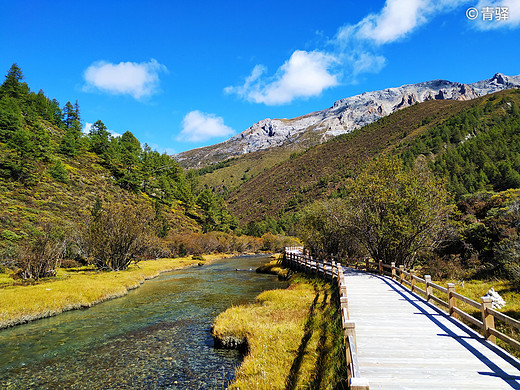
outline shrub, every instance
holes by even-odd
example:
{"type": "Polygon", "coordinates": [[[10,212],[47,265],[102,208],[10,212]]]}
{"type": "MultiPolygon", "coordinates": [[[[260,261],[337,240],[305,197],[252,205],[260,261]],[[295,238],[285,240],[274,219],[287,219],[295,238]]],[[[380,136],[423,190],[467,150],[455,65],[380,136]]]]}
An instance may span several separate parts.
{"type": "Polygon", "coordinates": [[[100,270],[118,271],[127,269],[132,262],[136,263],[144,257],[151,244],[151,222],[154,214],[150,208],[143,205],[136,206],[129,204],[110,204],[100,209],[95,208],[78,238],[78,245],[82,250],[90,263],[100,270]]]}
{"type": "Polygon", "coordinates": [[[70,268],[75,268],[80,267],[83,265],[77,261],[70,259],[65,259],[61,261],[60,268],[65,268],[63,269],[70,268]]]}
{"type": "Polygon", "coordinates": [[[51,227],[47,225],[33,239],[23,242],[18,248],[17,254],[13,261],[14,266],[18,269],[16,276],[25,279],[32,279],[36,280],[42,278],[55,276],[64,252],[66,246],[65,241],[61,232],[54,231],[51,227]]]}
{"type": "Polygon", "coordinates": [[[69,178],[67,170],[66,171],[64,164],[60,161],[62,160],[56,160],[56,162],[49,169],[49,174],[56,180],[64,183],[68,183],[69,178]]]}
{"type": "Polygon", "coordinates": [[[520,286],[520,238],[517,236],[513,236],[503,240],[494,249],[495,258],[501,270],[509,280],[511,280],[515,285],[520,286]]]}
{"type": "Polygon", "coordinates": [[[241,253],[250,252],[258,252],[263,245],[263,241],[260,238],[247,236],[237,236],[222,232],[197,233],[191,232],[173,233],[169,235],[168,240],[170,249],[175,255],[180,256],[203,254],[215,252],[223,253],[224,252],[237,252],[241,253]]]}

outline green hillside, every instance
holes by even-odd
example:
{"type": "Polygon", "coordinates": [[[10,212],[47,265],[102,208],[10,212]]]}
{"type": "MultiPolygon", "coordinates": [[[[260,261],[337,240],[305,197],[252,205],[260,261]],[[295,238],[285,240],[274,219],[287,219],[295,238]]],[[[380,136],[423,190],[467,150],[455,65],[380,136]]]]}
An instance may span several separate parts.
{"type": "Polygon", "coordinates": [[[470,101],[435,100],[418,104],[396,112],[374,123],[298,154],[294,154],[287,160],[249,180],[231,193],[227,198],[230,210],[244,223],[276,217],[299,210],[314,200],[341,197],[345,181],[354,176],[360,164],[380,154],[400,154],[406,165],[411,166],[417,158],[425,159],[431,162],[433,170],[449,178],[451,191],[458,196],[484,189],[497,190],[520,187],[515,177],[520,172],[518,140],[519,131],[517,110],[520,105],[520,93],[516,90],[508,90],[470,101]]]}
{"type": "Polygon", "coordinates": [[[39,234],[44,226],[76,230],[91,214],[96,204],[101,207],[115,203],[124,204],[135,209],[151,210],[156,237],[164,237],[169,233],[192,231],[230,231],[236,227],[236,220],[227,212],[224,202],[210,191],[194,192],[192,182],[185,177],[182,167],[170,156],[152,150],[146,145],[142,145],[129,131],[118,137],[112,136],[102,121],[97,121],[90,130],[89,134],[83,134],[79,104],[68,102],[62,107],[57,101],[46,96],[43,91],[33,92],[23,80],[22,70],[14,63],[0,87],[0,248],[3,258],[9,258],[18,243],[39,234]]]}
{"type": "Polygon", "coordinates": [[[391,259],[407,265],[421,266],[425,272],[440,278],[505,278],[518,288],[520,284],[520,227],[519,223],[520,185],[520,90],[507,90],[470,101],[436,100],[418,104],[396,112],[370,125],[299,153],[252,178],[228,195],[229,209],[238,217],[248,234],[261,235],[267,231],[276,232],[284,231],[296,234],[311,251],[323,255],[335,253],[357,257],[369,256],[384,261],[391,259]]]}

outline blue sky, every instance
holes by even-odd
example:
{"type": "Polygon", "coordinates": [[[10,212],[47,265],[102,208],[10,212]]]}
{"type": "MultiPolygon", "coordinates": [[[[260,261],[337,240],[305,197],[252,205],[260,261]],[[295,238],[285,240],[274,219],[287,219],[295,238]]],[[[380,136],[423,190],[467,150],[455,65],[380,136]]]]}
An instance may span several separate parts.
{"type": "Polygon", "coordinates": [[[162,152],[174,153],[222,141],[264,118],[290,118],[329,107],[336,100],[364,92],[435,79],[443,79],[469,83],[492,77],[497,71],[512,76],[520,73],[520,0],[394,0],[362,2],[337,0],[307,1],[158,1],[22,1],[0,0],[0,70],[4,75],[14,61],[21,67],[31,90],[43,89],[49,97],[58,99],[62,106],[68,101],[78,100],[84,125],[101,119],[114,134],[129,130],[141,141],[162,152]]]}

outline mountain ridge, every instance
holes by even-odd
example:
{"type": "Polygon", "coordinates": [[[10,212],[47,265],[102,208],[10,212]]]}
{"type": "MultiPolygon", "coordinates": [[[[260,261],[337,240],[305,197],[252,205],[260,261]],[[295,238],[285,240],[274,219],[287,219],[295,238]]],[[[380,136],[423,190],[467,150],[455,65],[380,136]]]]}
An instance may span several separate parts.
{"type": "Polygon", "coordinates": [[[516,139],[519,127],[515,127],[520,105],[520,90],[505,90],[468,101],[444,100],[431,100],[399,110],[373,123],[310,148],[302,153],[298,153],[251,178],[232,190],[227,196],[229,210],[244,224],[269,218],[279,218],[296,212],[314,200],[343,196],[344,183],[354,177],[357,170],[367,161],[377,156],[388,154],[400,155],[404,163],[411,167],[418,159],[449,180],[450,191],[458,195],[483,190],[502,190],[506,188],[520,188],[520,169],[519,144],[516,139]],[[474,156],[473,166],[467,165],[455,149],[468,146],[464,156],[474,156]],[[461,188],[462,182],[473,184],[475,188],[461,188]],[[489,146],[501,152],[482,152],[489,146]],[[508,163],[504,156],[508,153],[515,156],[508,163]],[[515,134],[504,138],[503,129],[515,134]],[[445,155],[445,159],[436,161],[436,157],[445,155]],[[496,159],[496,168],[490,158],[496,159]],[[468,177],[461,177],[463,170],[468,177]],[[503,178],[507,183],[501,184],[503,178]]]}
{"type": "Polygon", "coordinates": [[[271,119],[267,118],[254,124],[242,132],[221,143],[191,150],[174,155],[175,159],[186,168],[198,168],[250,153],[282,146],[297,151],[322,143],[338,135],[351,132],[403,108],[429,100],[471,100],[492,93],[507,89],[520,87],[520,75],[512,76],[496,73],[492,78],[466,84],[439,79],[368,92],[337,100],[331,107],[294,118],[271,119]]]}

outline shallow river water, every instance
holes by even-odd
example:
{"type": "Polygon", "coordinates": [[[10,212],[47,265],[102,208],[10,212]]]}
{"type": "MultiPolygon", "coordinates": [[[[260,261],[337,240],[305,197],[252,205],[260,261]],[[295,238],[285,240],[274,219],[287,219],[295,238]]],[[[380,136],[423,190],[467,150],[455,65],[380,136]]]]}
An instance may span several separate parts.
{"type": "Polygon", "coordinates": [[[170,272],[145,282],[140,288],[131,291],[124,297],[102,303],[86,310],[78,310],[0,331],[0,389],[224,389],[234,376],[234,369],[240,364],[242,357],[239,352],[214,348],[210,328],[216,316],[232,305],[253,301],[260,291],[286,286],[274,276],[254,273],[254,269],[268,260],[264,257],[236,257],[217,261],[208,265],[170,272]]]}

